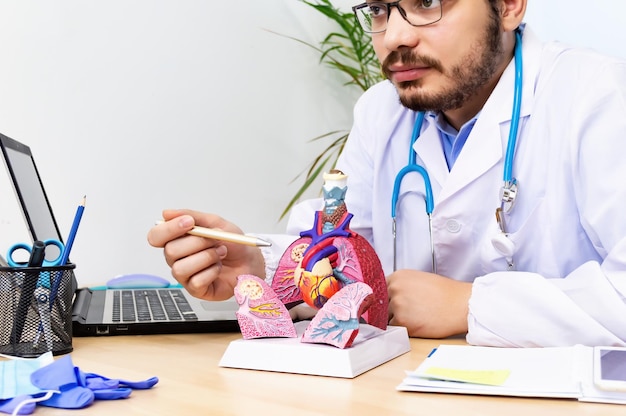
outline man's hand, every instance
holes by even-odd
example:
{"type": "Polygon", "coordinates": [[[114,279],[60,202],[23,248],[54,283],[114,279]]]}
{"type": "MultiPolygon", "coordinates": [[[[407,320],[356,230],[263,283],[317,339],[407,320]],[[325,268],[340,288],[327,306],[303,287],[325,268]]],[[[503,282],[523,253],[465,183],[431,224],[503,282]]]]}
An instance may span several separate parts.
{"type": "Polygon", "coordinates": [[[233,295],[238,275],[251,274],[265,278],[264,259],[259,248],[233,243],[229,243],[207,238],[189,235],[186,233],[196,225],[238,233],[243,233],[237,226],[216,215],[188,210],[164,210],[163,215],[165,222],[153,227],[148,234],[148,241],[152,246],[164,248],[163,252],[167,263],[171,268],[172,276],[187,289],[192,296],[208,300],[220,300],[227,299],[233,295]]]}
{"type": "Polygon", "coordinates": [[[467,332],[468,303],[471,294],[472,284],[467,282],[461,282],[445,277],[430,273],[411,270],[401,270],[389,275],[388,280],[390,325],[406,326],[410,337],[433,338],[442,338],[467,332]]]}

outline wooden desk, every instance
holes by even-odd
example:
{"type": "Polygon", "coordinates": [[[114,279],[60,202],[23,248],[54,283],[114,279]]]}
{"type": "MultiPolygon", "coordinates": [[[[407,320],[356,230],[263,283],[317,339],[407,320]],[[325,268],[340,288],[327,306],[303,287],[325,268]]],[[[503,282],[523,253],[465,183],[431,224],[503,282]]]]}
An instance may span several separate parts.
{"type": "MultiPolygon", "coordinates": [[[[74,350],[71,354],[74,364],[84,371],[97,373],[112,378],[143,380],[153,376],[159,376],[160,382],[150,390],[135,390],[127,400],[109,401],[97,401],[89,407],[75,412],[38,406],[34,415],[208,415],[321,415],[395,415],[472,416],[597,415],[608,416],[625,414],[626,407],[617,405],[581,403],[574,400],[552,400],[461,395],[399,392],[395,390],[407,369],[415,369],[431,349],[443,342],[436,340],[411,339],[412,351],[353,379],[345,379],[223,368],[218,367],[218,363],[230,340],[238,338],[239,334],[191,334],[185,335],[124,336],[91,338],[74,338],[74,350]]],[[[464,344],[463,339],[444,341],[448,343],[464,344]]]]}

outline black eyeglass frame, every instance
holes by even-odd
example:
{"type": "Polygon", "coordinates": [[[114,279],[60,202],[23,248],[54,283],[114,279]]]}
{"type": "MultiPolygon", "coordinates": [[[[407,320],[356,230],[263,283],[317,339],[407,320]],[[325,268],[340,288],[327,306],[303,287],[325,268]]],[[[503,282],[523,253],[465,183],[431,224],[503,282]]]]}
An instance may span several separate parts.
{"type": "Polygon", "coordinates": [[[381,1],[379,2],[365,2],[352,7],[353,12],[359,24],[365,33],[373,34],[382,33],[386,31],[392,8],[396,7],[402,18],[412,26],[417,27],[427,26],[435,23],[441,20],[443,16],[443,0],[439,0],[440,5],[439,10],[440,10],[439,17],[435,20],[428,23],[420,24],[415,24],[409,21],[405,10],[400,6],[401,0],[387,3],[381,1]],[[364,26],[359,17],[359,12],[363,9],[374,5],[385,7],[387,10],[387,21],[384,30],[375,31],[367,30],[364,26]]]}

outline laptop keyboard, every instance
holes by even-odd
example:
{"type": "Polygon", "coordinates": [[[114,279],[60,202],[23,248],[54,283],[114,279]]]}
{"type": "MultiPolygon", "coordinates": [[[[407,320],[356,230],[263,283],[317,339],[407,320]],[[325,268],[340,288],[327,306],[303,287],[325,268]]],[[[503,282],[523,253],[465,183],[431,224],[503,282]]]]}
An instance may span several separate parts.
{"type": "Polygon", "coordinates": [[[189,303],[183,294],[181,289],[155,290],[136,290],[115,290],[113,293],[113,311],[112,320],[115,322],[139,322],[162,321],[195,321],[199,319],[193,311],[189,303]]]}

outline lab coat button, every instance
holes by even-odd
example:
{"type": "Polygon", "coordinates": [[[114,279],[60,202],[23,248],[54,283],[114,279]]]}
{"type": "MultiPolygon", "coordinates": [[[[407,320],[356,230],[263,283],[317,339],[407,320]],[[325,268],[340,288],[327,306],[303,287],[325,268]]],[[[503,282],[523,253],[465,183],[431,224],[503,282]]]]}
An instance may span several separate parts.
{"type": "Polygon", "coordinates": [[[461,230],[461,225],[458,221],[454,219],[451,219],[446,221],[446,229],[451,233],[457,233],[461,230]]]}

